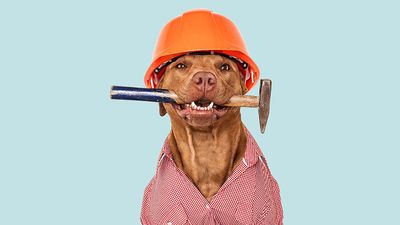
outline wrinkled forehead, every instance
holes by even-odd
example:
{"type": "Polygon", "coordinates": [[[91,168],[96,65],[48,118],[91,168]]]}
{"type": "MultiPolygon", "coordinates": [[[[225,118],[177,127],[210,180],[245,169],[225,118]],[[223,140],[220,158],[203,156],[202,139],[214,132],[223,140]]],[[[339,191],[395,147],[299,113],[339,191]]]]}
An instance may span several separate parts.
{"type": "Polygon", "coordinates": [[[248,63],[244,61],[237,57],[219,52],[209,51],[200,51],[198,52],[192,52],[181,55],[164,62],[164,63],[160,64],[153,72],[152,76],[150,79],[150,83],[152,88],[156,87],[166,70],[168,66],[172,64],[179,59],[181,60],[184,59],[190,59],[194,60],[194,57],[209,56],[216,57],[222,61],[226,60],[227,61],[229,60],[233,62],[237,67],[245,82],[250,79],[250,72],[248,63]]]}
{"type": "MultiPolygon", "coordinates": [[[[173,61],[176,62],[186,62],[196,64],[212,65],[217,64],[224,63],[228,63],[228,62],[232,65],[236,67],[238,66],[235,61],[231,59],[228,57],[221,55],[201,54],[188,54],[190,55],[185,55],[178,57],[173,61]]],[[[170,67],[173,62],[170,63],[167,68],[170,67]]]]}
{"type": "Polygon", "coordinates": [[[229,55],[217,52],[210,51],[212,52],[207,51],[203,52],[199,51],[200,52],[195,52],[187,53],[183,55],[176,57],[167,61],[163,63],[155,69],[154,73],[157,74],[162,74],[163,70],[165,70],[166,67],[177,60],[183,57],[203,56],[205,55],[210,56],[214,56],[221,57],[221,59],[228,59],[234,61],[239,67],[239,69],[243,69],[244,70],[248,69],[248,64],[242,60],[234,56],[229,55]]]}

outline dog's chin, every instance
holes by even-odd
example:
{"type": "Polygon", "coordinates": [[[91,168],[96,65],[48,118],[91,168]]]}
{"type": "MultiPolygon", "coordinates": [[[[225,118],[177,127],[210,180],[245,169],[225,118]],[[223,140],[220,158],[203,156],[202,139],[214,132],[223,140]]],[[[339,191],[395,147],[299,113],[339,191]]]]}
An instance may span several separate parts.
{"type": "Polygon", "coordinates": [[[200,101],[193,102],[189,104],[173,104],[173,107],[178,115],[183,119],[190,125],[196,127],[204,127],[213,125],[216,121],[224,116],[228,111],[230,107],[225,107],[214,103],[208,100],[198,100],[200,101]]]}

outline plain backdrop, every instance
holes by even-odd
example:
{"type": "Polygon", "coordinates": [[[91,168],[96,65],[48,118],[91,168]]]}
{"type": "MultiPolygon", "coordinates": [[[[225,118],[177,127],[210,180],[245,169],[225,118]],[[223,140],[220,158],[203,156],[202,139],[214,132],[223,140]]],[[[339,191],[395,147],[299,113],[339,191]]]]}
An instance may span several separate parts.
{"type": "MultiPolygon", "coordinates": [[[[138,224],[143,190],[154,174],[158,155],[164,140],[170,130],[169,117],[159,117],[157,104],[140,102],[113,101],[108,98],[110,85],[144,86],[143,75],[150,63],[155,42],[162,27],[171,19],[189,9],[207,8],[227,16],[239,27],[252,57],[261,69],[261,77],[273,79],[273,87],[270,118],[264,136],[259,133],[257,109],[242,109],[242,118],[267,157],[270,169],[280,185],[285,224],[325,225],[336,224],[399,224],[400,156],[399,132],[400,18],[398,1],[383,0],[287,1],[118,1],[91,1],[87,0],[51,1],[14,1],[0,2],[0,225],[125,225],[138,224]]],[[[249,94],[257,95],[258,84],[249,94]]]]}

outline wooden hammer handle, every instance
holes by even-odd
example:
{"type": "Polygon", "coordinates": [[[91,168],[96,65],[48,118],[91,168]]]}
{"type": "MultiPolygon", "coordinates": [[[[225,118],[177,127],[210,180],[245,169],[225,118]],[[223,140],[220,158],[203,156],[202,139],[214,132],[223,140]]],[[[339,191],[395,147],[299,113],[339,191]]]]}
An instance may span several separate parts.
{"type": "Polygon", "coordinates": [[[257,96],[241,95],[234,95],[236,96],[232,96],[230,99],[224,106],[239,107],[258,107],[259,105],[259,99],[257,96]]]}

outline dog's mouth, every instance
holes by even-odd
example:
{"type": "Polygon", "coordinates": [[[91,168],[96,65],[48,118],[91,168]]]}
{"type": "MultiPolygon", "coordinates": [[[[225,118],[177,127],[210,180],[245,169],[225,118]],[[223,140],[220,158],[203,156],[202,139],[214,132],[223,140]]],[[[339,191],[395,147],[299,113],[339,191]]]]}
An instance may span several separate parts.
{"type": "Polygon", "coordinates": [[[190,103],[182,104],[175,104],[175,108],[178,110],[183,110],[189,108],[193,110],[202,111],[214,111],[212,110],[221,111],[228,108],[227,107],[216,104],[213,102],[207,99],[201,99],[197,101],[193,101],[189,104],[190,103]]]}
{"type": "Polygon", "coordinates": [[[189,103],[181,104],[173,104],[176,111],[177,111],[178,115],[185,119],[190,121],[195,120],[207,120],[208,122],[212,122],[220,118],[228,111],[229,107],[217,104],[214,102],[208,99],[203,98],[196,101],[193,101],[189,103]]]}

